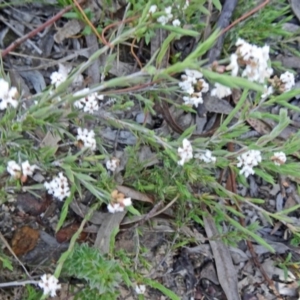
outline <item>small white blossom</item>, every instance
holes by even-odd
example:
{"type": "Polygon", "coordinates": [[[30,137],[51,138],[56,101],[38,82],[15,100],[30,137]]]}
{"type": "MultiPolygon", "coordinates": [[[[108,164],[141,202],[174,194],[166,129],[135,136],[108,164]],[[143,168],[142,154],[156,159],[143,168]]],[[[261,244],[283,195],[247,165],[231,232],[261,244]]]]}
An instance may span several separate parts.
{"type": "Polygon", "coordinates": [[[274,163],[275,165],[279,166],[285,163],[287,158],[286,159],[286,154],[283,152],[275,152],[273,156],[272,155],[271,159],[274,163]]]}
{"type": "Polygon", "coordinates": [[[65,200],[63,199],[70,196],[70,190],[69,185],[67,179],[63,174],[61,171],[58,175],[49,182],[45,182],[44,185],[48,193],[53,195],[56,198],[61,201],[65,200]]]}
{"type": "Polygon", "coordinates": [[[208,92],[209,88],[209,87],[208,83],[204,80],[202,79],[203,75],[202,73],[196,70],[185,69],[185,75],[184,73],[181,77],[182,81],[178,83],[179,87],[186,93],[190,96],[184,96],[183,99],[186,105],[189,105],[198,107],[199,104],[203,103],[202,94],[208,92]]]}
{"type": "Polygon", "coordinates": [[[203,103],[202,93],[196,93],[192,94],[192,96],[185,96],[184,95],[183,100],[187,106],[188,105],[198,107],[199,104],[203,103]]]}
{"type": "Polygon", "coordinates": [[[157,20],[157,22],[163,25],[166,25],[169,20],[166,16],[160,16],[157,20]]]}
{"type": "Polygon", "coordinates": [[[280,79],[283,84],[283,88],[284,92],[286,92],[290,91],[293,86],[295,85],[295,81],[294,74],[293,74],[290,72],[286,71],[285,73],[281,74],[280,79]]]}
{"type": "Polygon", "coordinates": [[[1,78],[0,79],[0,110],[5,110],[10,105],[15,108],[18,106],[18,102],[16,99],[18,95],[18,91],[17,91],[16,87],[13,87],[9,88],[9,86],[8,82],[1,78]]]}
{"type": "Polygon", "coordinates": [[[9,161],[7,165],[7,171],[12,177],[19,178],[21,174],[21,166],[20,166],[14,161],[9,161]]]}
{"type": "Polygon", "coordinates": [[[54,275],[48,274],[44,274],[41,278],[41,279],[38,283],[39,287],[43,289],[43,294],[46,295],[50,294],[52,298],[53,297],[56,296],[56,290],[60,289],[62,285],[58,284],[58,279],[53,276],[54,275]]]}
{"type": "Polygon", "coordinates": [[[138,283],[135,287],[135,292],[138,294],[144,294],[146,290],[146,286],[144,285],[138,285],[138,283]]]}
{"type": "MultiPolygon", "coordinates": [[[[68,74],[71,70],[71,68],[66,66],[62,64],[59,64],[59,68],[58,71],[53,72],[50,76],[51,82],[56,88],[68,79],[68,74]]],[[[75,77],[72,83],[73,88],[74,87],[78,87],[82,85],[83,81],[83,77],[80,73],[79,75],[75,77]]]]}
{"type": "Polygon", "coordinates": [[[175,27],[179,27],[181,24],[180,20],[176,19],[172,21],[172,25],[175,27]]]}
{"type": "Polygon", "coordinates": [[[78,141],[82,143],[84,147],[89,148],[92,150],[95,150],[96,148],[95,132],[93,130],[89,131],[87,130],[89,129],[84,129],[78,128],[77,142],[78,141]]]}
{"type": "Polygon", "coordinates": [[[173,17],[173,16],[171,12],[172,8],[171,6],[165,8],[165,15],[161,16],[157,19],[157,22],[163,24],[161,25],[166,25],[173,17]]]}
{"type": "Polygon", "coordinates": [[[32,176],[34,172],[34,170],[38,167],[35,165],[30,165],[28,161],[28,160],[26,161],[21,164],[22,170],[22,174],[25,176],[32,176]]]}
{"type": "Polygon", "coordinates": [[[269,46],[267,45],[260,47],[250,44],[242,39],[239,38],[236,43],[237,49],[236,53],[243,66],[246,66],[242,74],[243,77],[247,77],[251,81],[255,81],[260,83],[264,83],[266,79],[268,79],[273,73],[273,69],[268,66],[269,56],[269,46]]]}
{"type": "Polygon", "coordinates": [[[237,54],[233,53],[232,55],[231,53],[230,59],[230,63],[226,68],[226,70],[231,70],[231,74],[232,76],[236,76],[238,75],[239,67],[238,62],[238,58],[237,54]]]}
{"type": "Polygon", "coordinates": [[[152,14],[156,12],[157,10],[157,6],[155,5],[151,5],[149,9],[149,14],[152,14]]]}
{"type": "Polygon", "coordinates": [[[131,198],[127,197],[129,198],[125,198],[121,201],[124,206],[128,206],[132,205],[132,201],[131,198]]]}
{"type": "Polygon", "coordinates": [[[68,77],[68,73],[69,71],[67,67],[61,64],[59,64],[59,70],[54,72],[50,75],[51,83],[51,84],[55,85],[56,88],[61,84],[66,81],[67,77],[68,77]]]}
{"type": "Polygon", "coordinates": [[[264,86],[264,92],[261,96],[261,100],[262,98],[263,100],[267,98],[274,93],[274,90],[272,86],[266,87],[268,86],[264,86]]]}
{"type": "Polygon", "coordinates": [[[178,154],[180,157],[180,161],[178,161],[179,166],[180,165],[184,165],[185,162],[187,162],[193,158],[193,151],[191,143],[186,139],[183,139],[183,145],[182,149],[180,146],[178,149],[178,154]]]}
{"type": "Polygon", "coordinates": [[[107,205],[107,208],[110,213],[113,213],[120,212],[124,211],[124,207],[122,206],[118,203],[113,203],[112,205],[111,203],[107,205]]]}
{"type": "Polygon", "coordinates": [[[115,172],[116,169],[119,165],[119,161],[120,163],[119,159],[114,157],[115,158],[111,158],[113,159],[107,161],[106,163],[106,167],[107,169],[113,171],[111,172],[115,172]]]}
{"type": "Polygon", "coordinates": [[[237,157],[238,161],[237,167],[242,168],[240,171],[241,176],[243,174],[244,174],[246,178],[251,174],[253,175],[255,172],[253,168],[254,167],[256,166],[262,161],[261,152],[257,150],[250,150],[246,152],[237,157]]]}
{"type": "Polygon", "coordinates": [[[222,99],[232,94],[232,92],[230,88],[221,84],[217,83],[215,83],[215,87],[211,92],[211,96],[214,96],[220,98],[218,99],[222,99]]]}
{"type": "Polygon", "coordinates": [[[186,1],[183,7],[183,10],[185,10],[189,7],[190,1],[191,0],[186,0],[186,1]]]}
{"type": "Polygon", "coordinates": [[[207,151],[203,154],[197,154],[196,153],[195,158],[200,158],[198,159],[202,160],[207,163],[212,163],[210,162],[215,163],[216,161],[216,157],[212,156],[212,152],[209,150],[205,150],[207,151]]]}
{"type": "MultiPolygon", "coordinates": [[[[98,110],[99,109],[98,100],[98,99],[103,101],[104,97],[103,95],[98,95],[95,93],[91,93],[86,96],[74,102],[74,106],[79,109],[83,109],[83,111],[91,114],[98,110]]],[[[89,92],[89,88],[86,88],[74,93],[74,96],[80,96],[88,93],[89,92]]]]}

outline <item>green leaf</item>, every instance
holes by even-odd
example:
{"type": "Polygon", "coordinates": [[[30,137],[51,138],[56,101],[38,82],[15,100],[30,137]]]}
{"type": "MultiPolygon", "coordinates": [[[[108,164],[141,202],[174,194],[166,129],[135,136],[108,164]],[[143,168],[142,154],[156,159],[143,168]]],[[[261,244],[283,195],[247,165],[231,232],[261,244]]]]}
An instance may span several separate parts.
{"type": "Polygon", "coordinates": [[[265,240],[253,232],[244,227],[238,222],[229,217],[230,216],[225,215],[226,219],[234,226],[239,230],[244,233],[251,237],[255,240],[260,244],[270,251],[271,253],[275,253],[275,252],[274,248],[269,245],[265,240]]]}
{"type": "Polygon", "coordinates": [[[212,0],[212,2],[216,9],[220,12],[221,12],[222,8],[222,6],[219,0],[212,0]]]}
{"type": "Polygon", "coordinates": [[[205,68],[202,68],[201,71],[206,79],[207,79],[213,82],[217,82],[225,86],[232,88],[243,88],[256,91],[262,93],[264,88],[263,89],[263,85],[258,84],[241,77],[233,77],[229,75],[216,73],[205,68]]]}
{"type": "Polygon", "coordinates": [[[145,277],[144,282],[145,283],[154,288],[157,289],[172,300],[180,300],[181,298],[177,296],[174,292],[168,289],[161,284],[157,282],[147,278],[147,280],[145,277]]]}

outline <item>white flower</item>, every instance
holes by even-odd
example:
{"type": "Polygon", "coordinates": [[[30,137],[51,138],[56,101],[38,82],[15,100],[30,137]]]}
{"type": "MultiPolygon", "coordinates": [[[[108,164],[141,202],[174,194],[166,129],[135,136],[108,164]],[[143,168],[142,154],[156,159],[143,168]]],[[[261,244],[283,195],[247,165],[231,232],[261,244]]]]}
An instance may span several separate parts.
{"type": "Polygon", "coordinates": [[[173,7],[169,6],[165,8],[165,12],[169,18],[172,18],[174,16],[171,14],[172,8],[173,7]]]}
{"type": "MultiPolygon", "coordinates": [[[[242,65],[247,65],[242,73],[242,77],[247,77],[251,81],[256,81],[260,83],[264,83],[266,79],[267,79],[273,74],[273,69],[268,66],[269,56],[269,46],[267,45],[260,47],[250,44],[242,39],[238,39],[236,43],[237,49],[236,53],[238,57],[242,62],[242,65]]],[[[231,66],[235,71],[236,73],[236,69],[231,66]]],[[[234,57],[231,59],[235,59],[234,57]]]]}
{"type": "Polygon", "coordinates": [[[70,68],[68,68],[62,64],[59,64],[59,68],[58,71],[53,72],[50,76],[51,82],[51,84],[54,84],[56,88],[61,84],[67,79],[70,68]]]}
{"type": "Polygon", "coordinates": [[[198,107],[199,104],[203,103],[202,94],[203,93],[195,93],[193,94],[191,95],[193,96],[184,96],[183,99],[186,105],[190,105],[193,106],[198,107]]]}
{"type": "Polygon", "coordinates": [[[168,7],[166,7],[165,10],[165,15],[161,16],[157,19],[158,23],[162,23],[160,24],[165,25],[172,19],[173,15],[171,13],[172,7],[170,6],[168,7]]]}
{"type": "Polygon", "coordinates": [[[172,21],[172,25],[175,27],[179,27],[181,24],[181,22],[177,19],[176,19],[172,21]]]}
{"type": "Polygon", "coordinates": [[[144,285],[138,285],[138,283],[135,287],[135,292],[138,294],[144,294],[146,290],[146,286],[144,285]]]}
{"type": "Polygon", "coordinates": [[[7,171],[12,177],[19,178],[21,174],[21,167],[14,161],[9,161],[7,165],[7,171]]]}
{"type": "Polygon", "coordinates": [[[16,88],[14,87],[9,88],[9,86],[8,82],[1,78],[0,79],[0,110],[4,110],[10,105],[15,108],[18,106],[18,102],[16,99],[18,95],[18,92],[16,88]]]}
{"type": "Polygon", "coordinates": [[[239,67],[238,62],[238,58],[237,54],[233,53],[232,55],[231,53],[230,59],[230,63],[226,68],[226,70],[231,70],[231,74],[232,76],[236,76],[238,75],[239,67]]]}
{"type": "Polygon", "coordinates": [[[209,88],[208,84],[205,80],[201,79],[204,75],[202,73],[196,70],[185,69],[185,75],[184,73],[181,77],[182,81],[178,83],[179,87],[185,92],[190,95],[188,96],[184,96],[183,99],[186,105],[195,105],[197,108],[199,103],[203,103],[202,94],[208,92],[209,88]]]}
{"type": "Polygon", "coordinates": [[[183,145],[182,149],[180,146],[178,149],[178,155],[179,155],[181,159],[178,162],[179,165],[184,165],[184,163],[189,161],[189,160],[193,158],[193,150],[191,144],[187,139],[183,139],[183,145]]]}
{"type": "Polygon", "coordinates": [[[240,171],[241,176],[243,173],[247,178],[251,173],[252,175],[256,172],[252,168],[256,166],[262,161],[261,152],[257,150],[250,150],[246,152],[237,157],[238,161],[237,167],[242,167],[242,169],[240,171]]]}
{"type": "MultiPolygon", "coordinates": [[[[71,67],[66,66],[62,64],[59,64],[59,68],[58,71],[53,72],[50,76],[51,82],[51,84],[55,85],[56,88],[68,79],[68,74],[71,70],[71,67]]],[[[80,73],[79,75],[75,77],[72,83],[73,88],[74,87],[78,87],[82,85],[83,81],[84,80],[82,75],[80,73]]]]}
{"type": "Polygon", "coordinates": [[[43,289],[43,294],[46,295],[50,294],[52,298],[53,297],[56,296],[56,290],[60,289],[62,285],[58,284],[58,279],[53,276],[54,275],[48,274],[44,274],[41,278],[41,279],[38,283],[39,287],[43,289]]]}
{"type": "Polygon", "coordinates": [[[194,93],[194,88],[192,84],[193,83],[187,80],[184,81],[182,81],[178,83],[179,87],[185,92],[191,95],[192,94],[194,93]]]}
{"type": "Polygon", "coordinates": [[[183,7],[183,10],[186,10],[188,7],[190,3],[189,4],[189,0],[186,0],[186,1],[183,7]]]}
{"type": "Polygon", "coordinates": [[[155,5],[151,5],[149,9],[149,14],[152,14],[156,12],[157,8],[157,6],[155,5]]]}
{"type": "Polygon", "coordinates": [[[217,83],[215,83],[215,87],[211,92],[211,96],[215,96],[219,98],[220,99],[224,98],[232,94],[232,92],[230,88],[221,84],[217,83]]]}
{"type": "Polygon", "coordinates": [[[129,206],[133,204],[132,203],[131,198],[127,197],[129,198],[125,198],[122,200],[122,204],[125,206],[129,206]]]}
{"type": "Polygon", "coordinates": [[[61,201],[63,201],[63,199],[70,196],[70,192],[69,185],[67,179],[63,174],[61,171],[55,178],[53,178],[51,182],[45,182],[44,185],[48,193],[53,195],[56,198],[61,201]]]}
{"type": "Polygon", "coordinates": [[[110,213],[113,213],[120,212],[124,211],[124,206],[122,206],[118,203],[111,203],[107,205],[107,208],[110,213]]]}
{"type": "Polygon", "coordinates": [[[285,163],[287,158],[286,157],[285,153],[283,152],[275,152],[273,156],[272,155],[271,159],[274,163],[275,165],[279,166],[285,163]]]}
{"type": "Polygon", "coordinates": [[[200,159],[201,160],[202,160],[207,163],[212,163],[210,162],[215,163],[216,161],[216,157],[212,156],[212,152],[209,150],[205,150],[207,151],[203,154],[199,154],[195,155],[195,157],[200,159]]]}
{"type": "Polygon", "coordinates": [[[28,161],[28,160],[26,161],[21,164],[22,170],[22,174],[25,176],[32,176],[34,171],[37,167],[36,165],[30,165],[28,161]]]}
{"type": "MultiPolygon", "coordinates": [[[[74,102],[74,106],[79,109],[83,109],[84,112],[91,113],[91,114],[98,110],[99,109],[98,100],[103,100],[103,95],[99,95],[99,97],[96,93],[92,93],[74,102]]],[[[87,94],[89,92],[89,88],[86,88],[74,93],[74,96],[79,96],[87,94]]]]}
{"type": "Polygon", "coordinates": [[[113,159],[107,161],[106,163],[106,167],[107,169],[113,171],[111,172],[115,172],[116,169],[119,165],[119,161],[120,163],[119,159],[114,157],[115,158],[111,158],[113,159]]]}
{"type": "Polygon", "coordinates": [[[293,86],[295,85],[295,81],[294,74],[293,74],[290,72],[286,71],[285,73],[281,74],[280,79],[283,84],[283,88],[284,92],[290,91],[293,86]]]}
{"type": "Polygon", "coordinates": [[[157,20],[157,22],[163,25],[166,25],[169,20],[166,16],[160,16],[157,20]]]}
{"type": "Polygon", "coordinates": [[[254,170],[251,166],[246,165],[240,170],[239,174],[240,172],[240,176],[241,175],[245,174],[243,175],[247,178],[250,175],[254,175],[255,171],[254,170]]]}
{"type": "Polygon", "coordinates": [[[274,90],[272,86],[266,87],[268,86],[264,86],[264,92],[261,96],[261,100],[262,98],[263,100],[267,98],[274,93],[274,90]]]}
{"type": "Polygon", "coordinates": [[[96,148],[95,132],[93,130],[89,131],[87,130],[89,129],[84,129],[78,128],[77,142],[78,141],[80,141],[83,145],[83,146],[87,148],[91,148],[91,150],[95,150],[96,148]]]}

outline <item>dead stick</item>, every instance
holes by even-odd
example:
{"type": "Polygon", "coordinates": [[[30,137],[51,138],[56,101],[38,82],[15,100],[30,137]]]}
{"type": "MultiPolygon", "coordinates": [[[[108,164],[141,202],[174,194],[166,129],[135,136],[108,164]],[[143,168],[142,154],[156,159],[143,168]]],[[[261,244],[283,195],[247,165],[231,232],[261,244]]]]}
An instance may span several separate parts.
{"type": "MultiPolygon", "coordinates": [[[[5,49],[2,51],[1,52],[1,56],[2,58],[6,56],[7,54],[13,50],[18,46],[28,39],[32,38],[34,36],[38,33],[40,32],[50,25],[51,25],[56,21],[61,18],[64,14],[73,8],[73,6],[71,5],[69,5],[47,21],[40,26],[30,32],[24,36],[18,39],[11,44],[5,49]]],[[[78,3],[79,4],[83,4],[86,0],[79,0],[78,3]]]]}

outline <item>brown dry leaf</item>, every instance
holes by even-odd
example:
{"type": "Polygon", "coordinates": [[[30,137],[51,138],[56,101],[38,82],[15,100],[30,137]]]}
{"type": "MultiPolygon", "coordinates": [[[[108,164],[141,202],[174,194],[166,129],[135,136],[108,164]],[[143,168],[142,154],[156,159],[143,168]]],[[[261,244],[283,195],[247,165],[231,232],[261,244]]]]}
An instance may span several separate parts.
{"type": "Polygon", "coordinates": [[[137,191],[131,188],[124,186],[122,186],[118,185],[117,188],[118,191],[122,193],[127,197],[144,202],[147,202],[153,204],[154,202],[154,200],[152,199],[147,195],[143,193],[137,191]]]}
{"type": "MultiPolygon", "coordinates": [[[[75,233],[76,233],[80,226],[81,225],[77,223],[73,223],[59,230],[56,234],[56,238],[57,242],[62,243],[69,241],[75,233]]],[[[77,241],[84,241],[87,237],[87,233],[82,231],[77,241]]]]}
{"type": "Polygon", "coordinates": [[[69,38],[77,34],[83,29],[84,25],[83,23],[76,19],[73,19],[64,24],[65,25],[61,28],[57,28],[57,32],[54,36],[54,39],[56,43],[60,43],[64,41],[67,38],[69,38]]]}
{"type": "Polygon", "coordinates": [[[218,236],[218,232],[215,225],[213,218],[207,212],[207,216],[204,219],[204,223],[205,229],[214,257],[217,270],[218,277],[223,290],[226,295],[227,299],[234,300],[240,300],[238,289],[238,284],[237,286],[238,280],[236,270],[234,267],[230,253],[228,248],[222,242],[217,240],[213,240],[214,237],[218,236]]]}
{"type": "Polygon", "coordinates": [[[122,211],[124,212],[119,212],[114,214],[108,213],[106,214],[104,222],[101,225],[98,231],[94,246],[96,248],[103,254],[107,254],[109,252],[110,242],[111,237],[116,228],[119,228],[120,224],[127,212],[128,211],[122,211]]]}
{"type": "Polygon", "coordinates": [[[33,249],[34,249],[36,245],[39,238],[39,231],[32,228],[28,226],[24,226],[17,230],[13,237],[12,242],[12,249],[14,253],[18,256],[21,256],[27,253],[33,249]]]}
{"type": "Polygon", "coordinates": [[[26,213],[33,216],[37,216],[46,211],[46,210],[49,206],[51,202],[51,201],[50,197],[46,194],[45,194],[40,198],[38,198],[32,194],[28,193],[24,193],[22,194],[18,194],[17,196],[17,200],[16,204],[17,208],[26,213]]]}

